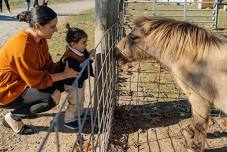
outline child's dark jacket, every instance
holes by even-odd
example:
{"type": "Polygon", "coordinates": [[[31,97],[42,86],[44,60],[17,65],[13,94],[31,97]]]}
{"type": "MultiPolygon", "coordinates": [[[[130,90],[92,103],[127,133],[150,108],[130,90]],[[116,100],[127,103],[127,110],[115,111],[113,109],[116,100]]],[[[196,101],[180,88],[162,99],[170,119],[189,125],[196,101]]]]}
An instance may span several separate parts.
{"type": "MultiPolygon", "coordinates": [[[[70,50],[66,50],[66,51],[63,55],[60,61],[60,62],[61,71],[64,71],[65,66],[65,62],[68,61],[68,63],[69,67],[74,69],[75,70],[79,72],[83,69],[83,66],[86,66],[85,70],[83,71],[81,76],[78,81],[78,88],[82,88],[83,86],[84,81],[88,78],[88,66],[84,64],[82,64],[85,60],[89,58],[89,54],[87,50],[84,51],[84,56],[80,56],[70,50]]],[[[71,78],[64,80],[64,84],[72,85],[76,77],[75,78],[71,78]]],[[[91,66],[92,61],[90,61],[90,76],[94,76],[92,65],[91,66]]]]}

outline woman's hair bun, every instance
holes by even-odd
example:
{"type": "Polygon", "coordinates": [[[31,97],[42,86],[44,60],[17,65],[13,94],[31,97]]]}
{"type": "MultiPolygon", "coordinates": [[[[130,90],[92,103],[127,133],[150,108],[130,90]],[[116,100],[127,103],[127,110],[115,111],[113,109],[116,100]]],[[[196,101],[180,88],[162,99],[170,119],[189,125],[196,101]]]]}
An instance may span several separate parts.
{"type": "Polygon", "coordinates": [[[31,20],[31,11],[23,11],[17,15],[16,19],[21,22],[25,22],[29,23],[31,20]]]}
{"type": "Polygon", "coordinates": [[[69,23],[66,23],[66,26],[65,26],[67,30],[70,30],[71,28],[69,23]]]}

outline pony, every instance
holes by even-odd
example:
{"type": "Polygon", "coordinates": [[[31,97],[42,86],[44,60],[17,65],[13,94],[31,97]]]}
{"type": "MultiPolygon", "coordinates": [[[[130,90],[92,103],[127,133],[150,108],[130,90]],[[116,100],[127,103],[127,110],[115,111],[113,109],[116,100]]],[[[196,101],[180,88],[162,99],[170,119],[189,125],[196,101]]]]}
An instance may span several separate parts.
{"type": "Polygon", "coordinates": [[[182,134],[187,137],[188,151],[199,152],[204,151],[209,115],[210,107],[215,106],[220,109],[225,113],[227,113],[227,98],[226,94],[227,90],[227,65],[227,38],[221,35],[216,34],[210,30],[191,23],[158,16],[149,17],[141,16],[134,20],[134,27],[128,35],[120,40],[116,46],[118,48],[116,52],[118,58],[129,61],[150,59],[153,57],[157,59],[161,64],[165,65],[188,98],[192,109],[192,123],[182,130],[182,134]]]}

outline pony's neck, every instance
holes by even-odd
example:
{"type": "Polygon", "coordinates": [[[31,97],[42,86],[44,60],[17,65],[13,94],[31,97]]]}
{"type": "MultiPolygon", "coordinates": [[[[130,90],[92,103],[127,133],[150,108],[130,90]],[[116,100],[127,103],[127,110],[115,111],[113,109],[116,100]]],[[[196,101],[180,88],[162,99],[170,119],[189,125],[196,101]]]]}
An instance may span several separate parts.
{"type": "Polygon", "coordinates": [[[162,53],[163,52],[159,49],[155,49],[151,47],[149,47],[148,51],[148,55],[149,54],[157,59],[158,61],[167,66],[169,66],[173,64],[172,59],[171,60],[170,56],[167,55],[162,53]]]}

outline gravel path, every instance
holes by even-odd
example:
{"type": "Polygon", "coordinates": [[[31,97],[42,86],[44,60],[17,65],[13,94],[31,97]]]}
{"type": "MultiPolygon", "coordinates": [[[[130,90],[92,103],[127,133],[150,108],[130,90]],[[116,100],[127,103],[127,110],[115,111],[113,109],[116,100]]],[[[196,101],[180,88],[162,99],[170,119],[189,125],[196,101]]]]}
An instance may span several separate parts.
{"type": "MultiPolygon", "coordinates": [[[[17,9],[12,11],[12,14],[6,13],[4,13],[0,14],[0,48],[8,38],[17,32],[24,28],[28,27],[27,23],[22,22],[18,22],[15,20],[15,16],[20,12],[24,10],[24,8],[20,9],[17,9]]],[[[66,3],[57,4],[49,5],[52,8],[58,13],[59,17],[59,21],[63,20],[66,16],[74,14],[74,15],[79,13],[85,10],[87,10],[95,7],[95,1],[93,0],[89,0],[87,1],[78,1],[66,3]]]]}

